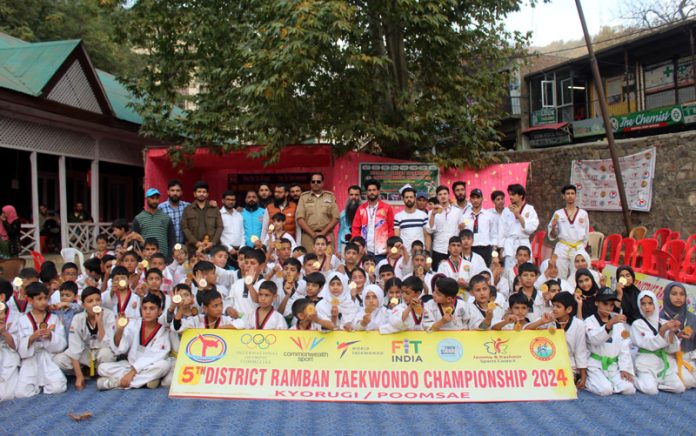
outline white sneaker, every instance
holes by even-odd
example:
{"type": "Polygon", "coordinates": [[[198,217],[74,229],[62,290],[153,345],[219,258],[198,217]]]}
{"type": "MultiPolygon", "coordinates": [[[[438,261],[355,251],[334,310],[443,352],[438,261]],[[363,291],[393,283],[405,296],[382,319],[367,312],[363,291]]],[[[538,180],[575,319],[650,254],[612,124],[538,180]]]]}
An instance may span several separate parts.
{"type": "Polygon", "coordinates": [[[157,389],[160,385],[160,379],[156,379],[147,383],[146,385],[148,389],[157,389]]]}
{"type": "Polygon", "coordinates": [[[114,384],[109,378],[105,377],[100,377],[97,379],[96,386],[97,384],[97,389],[101,391],[114,389],[115,388],[114,384]]]}

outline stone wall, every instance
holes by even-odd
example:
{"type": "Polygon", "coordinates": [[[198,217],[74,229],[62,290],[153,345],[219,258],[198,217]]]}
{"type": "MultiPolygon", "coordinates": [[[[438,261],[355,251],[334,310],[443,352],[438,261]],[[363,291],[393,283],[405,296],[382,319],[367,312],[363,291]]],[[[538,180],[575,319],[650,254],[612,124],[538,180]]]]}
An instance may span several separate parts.
{"type": "MultiPolygon", "coordinates": [[[[648,234],[652,234],[657,228],[668,227],[681,233],[683,240],[696,231],[696,131],[689,131],[638,138],[617,140],[617,148],[619,156],[634,154],[654,146],[657,150],[656,163],[656,172],[651,213],[631,212],[632,226],[645,225],[648,229],[648,234]]],[[[564,204],[559,189],[570,181],[571,161],[579,159],[588,160],[610,158],[606,141],[550,148],[500,153],[505,162],[531,161],[527,183],[527,197],[538,213],[542,226],[546,226],[551,217],[552,212],[564,204]]],[[[596,230],[605,234],[618,233],[626,233],[621,212],[601,212],[589,211],[591,224],[596,230]]]]}

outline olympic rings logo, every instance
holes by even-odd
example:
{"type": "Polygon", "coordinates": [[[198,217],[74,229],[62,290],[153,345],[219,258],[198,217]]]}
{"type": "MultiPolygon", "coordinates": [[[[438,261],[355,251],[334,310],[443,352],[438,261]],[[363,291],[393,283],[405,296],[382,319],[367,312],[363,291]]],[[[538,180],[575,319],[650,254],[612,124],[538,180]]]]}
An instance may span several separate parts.
{"type": "Polygon", "coordinates": [[[268,348],[272,345],[276,343],[277,339],[275,335],[271,334],[267,335],[259,334],[245,334],[241,336],[240,340],[242,344],[247,346],[250,349],[258,348],[259,349],[264,350],[268,348]]]}

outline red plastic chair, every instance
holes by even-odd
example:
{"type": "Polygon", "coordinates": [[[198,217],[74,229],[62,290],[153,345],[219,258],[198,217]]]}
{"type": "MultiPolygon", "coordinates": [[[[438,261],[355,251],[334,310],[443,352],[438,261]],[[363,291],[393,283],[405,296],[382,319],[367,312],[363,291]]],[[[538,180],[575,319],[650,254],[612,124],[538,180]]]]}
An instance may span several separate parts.
{"type": "Polygon", "coordinates": [[[541,230],[536,232],[533,239],[531,243],[532,247],[532,250],[535,266],[540,267],[542,260],[542,256],[543,246],[546,235],[546,231],[541,230]]]}
{"type": "Polygon", "coordinates": [[[690,250],[695,244],[696,246],[696,234],[693,234],[689,236],[686,241],[686,246],[687,250],[690,250]]]}
{"type": "Polygon", "coordinates": [[[674,275],[675,271],[678,277],[678,272],[679,266],[678,262],[668,253],[664,251],[660,250],[656,250],[654,253],[655,266],[656,276],[668,279],[670,275],[674,275]]]}
{"type": "Polygon", "coordinates": [[[679,240],[681,235],[680,232],[672,231],[674,232],[671,232],[667,239],[667,242],[674,240],[679,240]]]}
{"type": "Polygon", "coordinates": [[[39,271],[41,267],[41,266],[45,261],[45,260],[44,256],[40,253],[35,251],[31,251],[31,254],[34,262],[34,266],[37,271],[39,271]]]}
{"type": "Polygon", "coordinates": [[[655,239],[650,238],[637,241],[635,253],[631,265],[635,272],[646,274],[654,274],[653,267],[653,254],[656,249],[657,251],[658,241],[655,239]]]}
{"type": "Polygon", "coordinates": [[[687,253],[682,262],[678,281],[690,284],[696,284],[696,246],[689,248],[687,253]]]}
{"type": "Polygon", "coordinates": [[[591,262],[591,263],[594,268],[601,272],[608,263],[617,265],[620,253],[619,249],[622,239],[622,234],[613,234],[605,237],[600,258],[591,262]],[[607,257],[608,252],[609,256],[607,257]]]}
{"type": "Polygon", "coordinates": [[[634,238],[627,237],[622,239],[618,250],[619,256],[616,263],[608,262],[616,266],[623,265],[631,265],[634,259],[637,242],[634,238]]]}
{"type": "Polygon", "coordinates": [[[680,265],[683,260],[685,256],[686,251],[686,245],[685,241],[678,239],[674,240],[669,240],[661,250],[669,253],[680,265]]]}
{"type": "Polygon", "coordinates": [[[653,236],[654,239],[658,240],[658,247],[663,247],[672,232],[671,229],[667,228],[661,228],[657,230],[656,230],[653,236]]]}

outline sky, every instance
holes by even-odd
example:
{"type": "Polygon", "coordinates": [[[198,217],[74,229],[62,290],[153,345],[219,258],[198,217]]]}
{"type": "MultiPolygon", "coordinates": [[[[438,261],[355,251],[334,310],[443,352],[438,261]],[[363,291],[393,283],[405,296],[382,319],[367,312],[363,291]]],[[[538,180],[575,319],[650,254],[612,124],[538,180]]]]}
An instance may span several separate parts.
{"type": "MultiPolygon", "coordinates": [[[[509,30],[517,30],[522,32],[533,31],[532,46],[543,46],[557,40],[574,40],[582,38],[583,34],[574,0],[552,0],[549,4],[539,0],[535,8],[529,7],[526,1],[519,12],[509,15],[506,20],[506,25],[509,30]]],[[[612,26],[621,24],[621,20],[617,18],[621,15],[621,0],[582,0],[582,6],[586,19],[589,32],[594,35],[598,32],[602,25],[612,26]]]]}

